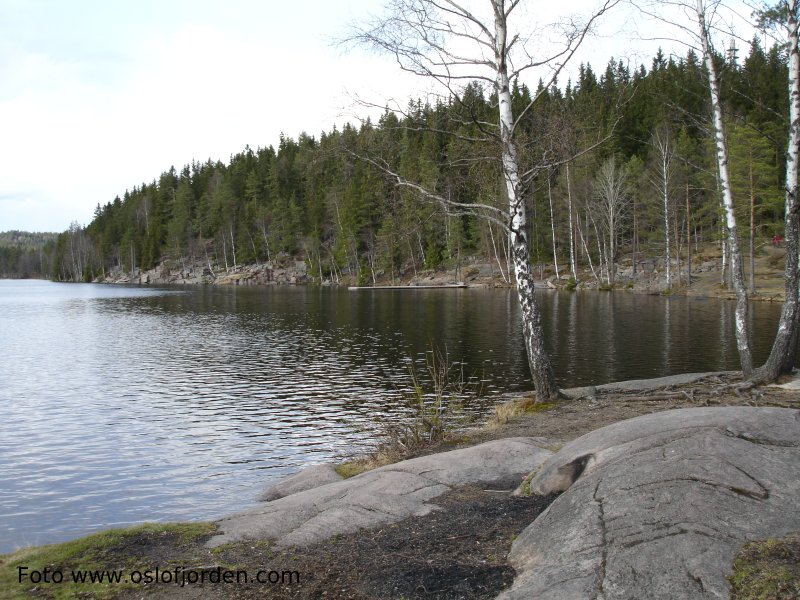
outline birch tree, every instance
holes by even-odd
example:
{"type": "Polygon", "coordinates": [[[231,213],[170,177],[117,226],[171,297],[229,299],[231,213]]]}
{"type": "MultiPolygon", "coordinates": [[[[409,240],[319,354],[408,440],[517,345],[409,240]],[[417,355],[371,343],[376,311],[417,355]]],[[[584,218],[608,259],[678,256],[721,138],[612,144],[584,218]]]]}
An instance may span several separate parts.
{"type": "Polygon", "coordinates": [[[575,234],[573,225],[575,220],[574,216],[570,177],[569,162],[566,162],[566,176],[567,198],[568,207],[569,229],[569,241],[570,265],[572,278],[574,282],[578,282],[578,278],[575,243],[575,234]]]}
{"type": "Polygon", "coordinates": [[[800,58],[798,26],[798,0],[784,0],[771,7],[762,4],[760,12],[762,24],[766,26],[771,25],[783,30],[789,58],[788,84],[789,116],[789,132],[786,156],[785,208],[785,235],[786,247],[785,270],[785,298],[775,339],[769,356],[765,364],[756,371],[754,379],[764,382],[773,381],[780,375],[791,371],[794,365],[800,328],[800,306],[798,306],[800,290],[800,261],[798,257],[800,250],[800,208],[798,204],[798,150],[800,146],[800,58]]]}
{"type": "Polygon", "coordinates": [[[596,176],[595,187],[596,206],[599,213],[603,231],[603,253],[605,257],[607,285],[613,285],[618,243],[618,239],[624,223],[628,216],[630,197],[627,191],[627,185],[625,169],[617,164],[616,158],[612,156],[602,164],[596,176]]]}
{"type": "Polygon", "coordinates": [[[652,144],[656,152],[655,158],[656,162],[656,173],[651,181],[659,196],[664,222],[666,275],[668,289],[672,287],[671,268],[671,257],[672,237],[670,227],[671,205],[672,207],[671,197],[673,189],[673,171],[674,145],[670,138],[668,130],[664,127],[656,130],[652,140],[652,144]]]}
{"type": "Polygon", "coordinates": [[[708,79],[708,90],[710,95],[717,163],[731,262],[731,277],[737,301],[735,316],[737,347],[743,374],[748,379],[753,373],[752,351],[750,346],[748,320],[748,299],[743,267],[743,259],[738,234],[729,170],[729,164],[720,91],[720,86],[715,64],[709,24],[709,17],[716,3],[707,3],[702,0],[696,0],[696,13],[698,32],[708,79]]]}
{"type": "Polygon", "coordinates": [[[461,203],[400,175],[381,159],[366,159],[394,179],[397,185],[411,189],[428,201],[437,202],[456,214],[479,213],[504,228],[508,234],[529,366],[538,402],[547,402],[559,396],[559,391],[545,346],[539,306],[535,296],[528,241],[525,196],[533,179],[550,166],[546,159],[534,165],[523,165],[520,156],[519,122],[541,95],[537,94],[516,115],[512,104],[511,84],[528,71],[535,69],[545,72],[543,91],[549,89],[583,40],[598,17],[616,4],[618,0],[606,0],[590,18],[578,26],[573,22],[561,32],[560,47],[546,56],[534,41],[541,39],[529,30],[518,29],[519,25],[529,26],[522,13],[523,0],[484,0],[467,5],[455,0],[391,0],[386,7],[386,15],[356,30],[351,39],[393,56],[401,69],[433,80],[442,86],[449,97],[458,101],[463,83],[481,81],[491,86],[497,98],[497,123],[475,122],[481,141],[491,144],[494,149],[492,160],[499,166],[505,189],[505,208],[487,204],[461,203]]]}
{"type": "Polygon", "coordinates": [[[749,337],[748,314],[748,296],[744,278],[743,261],[737,228],[732,191],[719,78],[715,62],[715,53],[712,41],[712,32],[721,4],[720,0],[668,0],[663,2],[642,3],[639,8],[645,13],[656,18],[679,31],[683,42],[701,53],[706,72],[711,111],[711,122],[713,133],[722,211],[724,216],[726,235],[726,244],[729,250],[732,285],[736,296],[735,327],[737,346],[743,374],[747,379],[753,375],[752,354],[749,337]],[[675,11],[668,17],[665,10],[675,11]]]}

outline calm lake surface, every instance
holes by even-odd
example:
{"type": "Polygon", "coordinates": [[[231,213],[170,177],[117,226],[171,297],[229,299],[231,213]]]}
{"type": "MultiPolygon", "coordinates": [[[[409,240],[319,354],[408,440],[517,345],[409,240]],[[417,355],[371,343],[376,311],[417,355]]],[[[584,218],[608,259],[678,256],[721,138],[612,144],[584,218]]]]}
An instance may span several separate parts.
{"type": "MultiPolygon", "coordinates": [[[[423,372],[425,355],[433,343],[462,365],[467,376],[479,377],[490,394],[530,390],[515,293],[507,290],[457,290],[361,291],[308,287],[191,287],[162,289],[30,281],[0,281],[0,552],[73,538],[96,530],[146,521],[214,518],[251,505],[268,483],[310,464],[324,462],[372,442],[384,419],[401,419],[406,413],[399,396],[409,385],[408,368],[412,360],[423,372]]],[[[561,293],[542,291],[539,296],[558,380],[563,387],[679,373],[739,368],[733,329],[733,302],[706,299],[666,298],[623,293],[561,293]]],[[[753,308],[756,359],[762,361],[769,349],[781,306],[759,302],[753,308]]],[[[485,413],[493,403],[489,398],[470,409],[485,413]]]]}

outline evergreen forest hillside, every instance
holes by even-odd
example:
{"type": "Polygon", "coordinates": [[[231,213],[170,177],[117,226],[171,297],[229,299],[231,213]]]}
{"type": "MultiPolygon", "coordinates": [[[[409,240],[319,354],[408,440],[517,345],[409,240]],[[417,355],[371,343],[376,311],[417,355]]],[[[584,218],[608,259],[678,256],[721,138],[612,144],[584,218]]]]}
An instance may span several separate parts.
{"type": "MultiPolygon", "coordinates": [[[[456,96],[433,100],[411,99],[403,111],[386,110],[380,118],[313,136],[281,137],[277,147],[246,148],[225,162],[193,162],[177,170],[173,167],[95,209],[94,219],[85,227],[76,223],[57,238],[48,260],[51,277],[60,280],[92,281],[114,271],[136,273],[166,261],[212,264],[227,269],[289,257],[307,262],[307,272],[317,280],[370,282],[428,269],[451,268],[473,258],[507,265],[508,244],[501,224],[485,218],[474,206],[503,207],[505,202],[498,148],[481,131],[496,121],[496,96],[473,81],[456,96]],[[412,189],[396,185],[399,175],[464,206],[461,211],[425,199],[412,189]]],[[[512,100],[523,108],[537,92],[541,98],[520,117],[521,163],[531,176],[527,194],[531,252],[534,263],[559,262],[567,274],[572,254],[580,269],[589,266],[598,278],[624,256],[663,258],[668,237],[673,258],[723,237],[705,70],[697,55],[690,52],[680,60],[658,53],[648,67],[633,68],[612,59],[601,73],[584,64],[575,80],[549,89],[531,89],[517,81],[512,100]]],[[[783,180],[787,137],[787,57],[778,45],[765,50],[755,39],[742,60],[733,53],[716,57],[722,86],[734,191],[743,241],[750,238],[751,212],[755,246],[783,232],[783,180]]]]}
{"type": "Polygon", "coordinates": [[[51,267],[58,233],[35,233],[13,230],[5,232],[0,232],[0,278],[40,278],[48,276],[51,272],[51,267]]]}

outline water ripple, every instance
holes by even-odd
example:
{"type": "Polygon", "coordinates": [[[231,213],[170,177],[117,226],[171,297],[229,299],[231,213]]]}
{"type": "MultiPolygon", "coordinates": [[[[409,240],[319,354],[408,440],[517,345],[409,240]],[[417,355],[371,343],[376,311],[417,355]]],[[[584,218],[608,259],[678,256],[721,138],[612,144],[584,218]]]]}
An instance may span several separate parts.
{"type": "MultiPolygon", "coordinates": [[[[212,518],[250,505],[268,482],[371,442],[381,419],[404,419],[409,411],[398,398],[409,388],[408,369],[413,362],[424,377],[426,352],[434,342],[492,390],[510,391],[530,389],[514,301],[505,291],[423,291],[361,295],[339,290],[204,288],[158,290],[129,287],[0,281],[0,480],[0,553],[25,545],[60,541],[98,529],[144,521],[212,518]]],[[[570,385],[624,378],[626,365],[643,377],[696,367],[699,355],[713,368],[730,368],[735,356],[727,304],[669,303],[608,294],[592,302],[576,294],[551,296],[543,311],[559,380],[570,385]],[[610,325],[609,310],[629,322],[610,325]],[[686,332],[702,330],[708,334],[693,337],[686,332]]],[[[487,404],[469,408],[480,413],[487,404]]]]}

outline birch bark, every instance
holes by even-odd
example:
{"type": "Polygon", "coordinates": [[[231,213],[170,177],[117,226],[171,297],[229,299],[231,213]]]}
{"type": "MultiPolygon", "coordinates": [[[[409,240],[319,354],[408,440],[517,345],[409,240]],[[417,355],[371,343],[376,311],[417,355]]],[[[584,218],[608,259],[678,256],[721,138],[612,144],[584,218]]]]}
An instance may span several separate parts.
{"type": "Polygon", "coordinates": [[[708,84],[711,101],[719,178],[730,253],[731,277],[737,301],[735,315],[735,328],[737,344],[743,375],[749,379],[753,373],[752,353],[749,338],[748,315],[748,299],[744,279],[741,248],[739,242],[728,168],[728,159],[719,89],[719,81],[716,73],[703,0],[696,0],[696,7],[698,30],[708,77],[708,84]]]}
{"type": "Polygon", "coordinates": [[[502,148],[502,162],[510,221],[510,244],[528,358],[532,378],[539,402],[545,402],[558,397],[559,393],[549,356],[545,349],[540,310],[535,297],[526,229],[526,213],[524,200],[521,194],[521,182],[517,148],[513,137],[514,123],[507,60],[507,27],[504,0],[492,0],[495,17],[494,47],[496,68],[496,91],[498,95],[499,109],[500,136],[502,148]]]}
{"type": "Polygon", "coordinates": [[[687,179],[686,188],[686,195],[685,199],[686,205],[686,228],[687,250],[687,287],[691,286],[692,279],[691,277],[692,265],[691,223],[690,201],[689,188],[689,183],[687,179]]]}
{"type": "Polygon", "coordinates": [[[769,356],[765,364],[757,370],[754,379],[761,381],[773,381],[783,373],[790,372],[793,367],[796,354],[800,315],[798,308],[798,296],[800,292],[800,260],[798,256],[800,249],[800,207],[798,207],[798,148],[800,144],[800,56],[798,28],[798,0],[792,0],[786,4],[787,12],[786,31],[788,35],[789,65],[788,89],[790,126],[786,157],[785,218],[785,235],[786,251],[785,274],[785,298],[775,339],[769,356]]]}
{"type": "Polygon", "coordinates": [[[666,139],[662,139],[661,134],[657,133],[655,141],[656,146],[659,153],[660,171],[660,190],[662,198],[662,204],[665,232],[665,254],[667,285],[668,290],[672,287],[671,266],[671,249],[672,243],[669,218],[670,214],[670,204],[669,200],[670,192],[670,182],[672,154],[672,149],[669,142],[669,138],[665,135],[666,139]]]}
{"type": "Polygon", "coordinates": [[[571,274],[574,281],[578,282],[575,242],[575,236],[573,224],[574,217],[573,214],[573,206],[572,199],[570,178],[569,163],[566,163],[566,177],[568,202],[569,222],[569,242],[570,260],[571,274]]]}
{"type": "Polygon", "coordinates": [[[410,189],[424,199],[461,214],[475,214],[507,230],[511,264],[508,270],[514,270],[528,360],[538,402],[550,401],[560,395],[545,346],[540,311],[535,298],[526,227],[525,194],[531,182],[544,171],[550,161],[545,159],[520,161],[518,122],[531,108],[541,95],[537,95],[514,115],[510,82],[533,68],[549,70],[543,90],[553,86],[565,65],[572,57],[598,18],[621,0],[603,0],[595,12],[584,23],[573,20],[558,29],[561,43],[557,49],[539,45],[538,38],[528,31],[509,28],[510,15],[522,5],[522,0],[484,0],[466,5],[457,0],[386,0],[387,16],[376,19],[366,28],[357,28],[351,40],[368,45],[392,56],[402,70],[424,77],[442,86],[450,98],[459,98],[461,85],[468,81],[482,81],[493,87],[498,102],[497,125],[474,118],[483,140],[499,150],[497,154],[485,158],[501,168],[505,192],[501,208],[494,204],[459,202],[395,172],[385,159],[356,155],[380,169],[400,186],[410,189]]]}
{"type": "Polygon", "coordinates": [[[552,246],[555,272],[557,280],[560,280],[559,268],[558,265],[556,241],[555,224],[553,206],[551,183],[549,176],[548,178],[548,194],[550,214],[551,233],[552,241],[552,246]]]}

